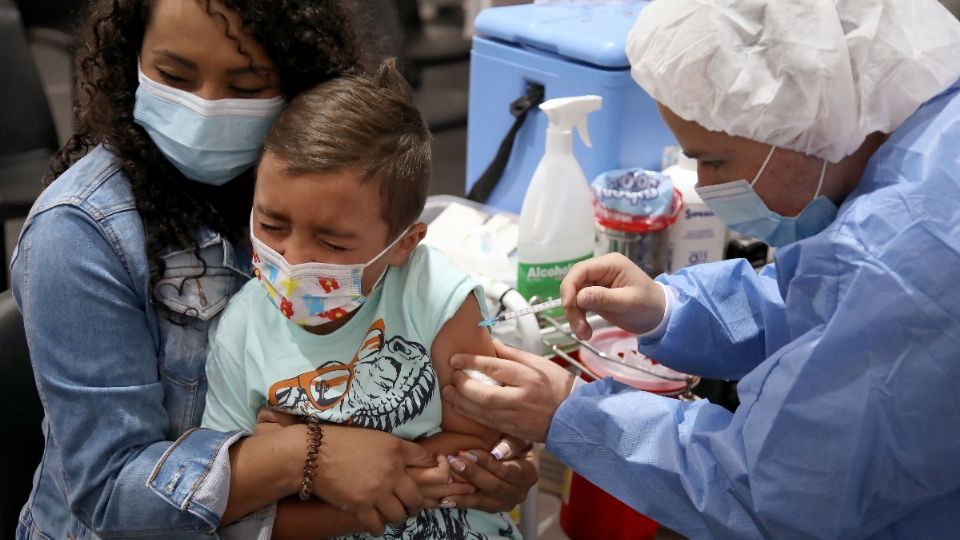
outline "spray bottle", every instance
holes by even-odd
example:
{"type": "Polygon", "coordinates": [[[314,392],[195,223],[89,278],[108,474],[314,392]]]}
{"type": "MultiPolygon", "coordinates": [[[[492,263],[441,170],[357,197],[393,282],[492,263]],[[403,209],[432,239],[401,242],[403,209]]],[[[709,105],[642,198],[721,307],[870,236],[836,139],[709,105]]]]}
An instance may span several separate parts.
{"type": "MultiPolygon", "coordinates": [[[[577,129],[584,144],[591,148],[586,116],[602,106],[602,97],[584,96],[553,99],[540,104],[540,109],[546,114],[549,124],[546,133],[545,152],[532,177],[523,201],[519,223],[518,246],[518,291],[527,299],[536,296],[541,302],[558,298],[560,284],[572,265],[593,256],[595,231],[591,191],[581,167],[573,153],[573,128],[577,129]]],[[[562,308],[546,312],[552,316],[562,315],[562,308]]]]}

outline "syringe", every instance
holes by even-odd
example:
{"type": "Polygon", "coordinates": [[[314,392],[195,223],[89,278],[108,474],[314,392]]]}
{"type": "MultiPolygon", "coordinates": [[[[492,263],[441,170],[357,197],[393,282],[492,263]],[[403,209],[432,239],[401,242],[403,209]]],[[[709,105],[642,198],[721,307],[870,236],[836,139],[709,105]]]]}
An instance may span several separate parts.
{"type": "Polygon", "coordinates": [[[489,327],[499,323],[514,319],[526,315],[540,312],[546,310],[556,308],[561,306],[561,298],[537,304],[514,311],[503,313],[494,317],[487,318],[479,323],[479,326],[489,327]]]}

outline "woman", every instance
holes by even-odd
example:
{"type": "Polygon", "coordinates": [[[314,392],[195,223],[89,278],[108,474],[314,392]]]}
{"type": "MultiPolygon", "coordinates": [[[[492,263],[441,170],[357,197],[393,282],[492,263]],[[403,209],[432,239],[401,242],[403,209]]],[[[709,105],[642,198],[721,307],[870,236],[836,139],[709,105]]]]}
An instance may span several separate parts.
{"type": "MultiPolygon", "coordinates": [[[[409,477],[406,466],[434,467],[437,463],[421,447],[372,430],[327,427],[313,477],[304,478],[308,434],[304,425],[282,421],[252,437],[197,428],[203,411],[208,326],[248,276],[249,250],[244,241],[252,191],[250,167],[258,155],[261,137],[284,102],[306,88],[354,68],[361,60],[348,15],[336,2],[211,0],[102,1],[93,6],[86,42],[78,55],[78,130],[54,161],[54,180],[35,205],[21,234],[13,264],[13,290],[22,311],[45,417],[46,450],[18,528],[18,538],[163,535],[199,536],[312,485],[312,495],[352,512],[374,533],[418,510],[422,503],[506,507],[520,499],[536,475],[526,458],[482,467],[463,463],[477,490],[446,486],[446,475],[409,477]]],[[[285,511],[309,511],[309,506],[281,503],[277,525],[280,531],[285,511]]],[[[262,534],[269,535],[274,511],[268,508],[262,534]]]]}
{"type": "Polygon", "coordinates": [[[574,266],[560,290],[572,328],[583,339],[593,334],[583,314],[587,309],[640,336],[639,350],[681,371],[736,380],[741,404],[734,414],[704,401],[684,402],[629,389],[609,380],[573,388],[570,375],[542,359],[501,347],[499,354],[513,362],[471,357],[454,358],[454,366],[490,371],[508,387],[483,387],[461,375],[444,396],[462,410],[498,429],[547,442],[548,448],[586,478],[647,515],[692,538],[955,538],[960,530],[960,439],[951,434],[960,420],[956,381],[960,378],[960,296],[955,289],[960,260],[960,62],[960,24],[934,0],[886,0],[834,1],[672,0],[647,6],[630,35],[627,50],[635,80],[660,103],[661,115],[687,154],[699,160],[699,194],[731,228],[777,245],[776,261],[759,275],[743,260],[700,265],[652,280],[621,256],[609,255],[574,266]]]}

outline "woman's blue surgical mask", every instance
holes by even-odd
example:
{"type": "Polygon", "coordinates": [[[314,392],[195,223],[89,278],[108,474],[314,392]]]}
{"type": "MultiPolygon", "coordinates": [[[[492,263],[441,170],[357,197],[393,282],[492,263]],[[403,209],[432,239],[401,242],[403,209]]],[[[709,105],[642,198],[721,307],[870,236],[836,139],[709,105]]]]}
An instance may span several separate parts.
{"type": "Polygon", "coordinates": [[[280,96],[268,99],[225,99],[210,101],[185,91],[160,84],[148,78],[138,67],[139,85],[135,95],[134,118],[146,131],[163,154],[186,177],[205,184],[222,185],[239,175],[256,161],[266,132],[284,105],[284,100],[280,96]]]}
{"type": "Polygon", "coordinates": [[[780,247],[817,234],[826,228],[836,218],[838,207],[826,196],[820,195],[826,170],[826,163],[824,159],[817,189],[812,201],[795,217],[785,217],[769,209],[753,188],[761,176],[777,147],[773,146],[753,181],[748,183],[745,179],[706,187],[695,187],[696,192],[719,219],[732,229],[742,234],[761,240],[774,247],[780,247]]]}

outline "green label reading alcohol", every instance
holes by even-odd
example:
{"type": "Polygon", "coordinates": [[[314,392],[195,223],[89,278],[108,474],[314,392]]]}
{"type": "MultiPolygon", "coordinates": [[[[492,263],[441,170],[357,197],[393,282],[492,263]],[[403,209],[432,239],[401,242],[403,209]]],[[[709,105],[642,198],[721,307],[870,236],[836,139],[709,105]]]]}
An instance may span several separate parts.
{"type": "MultiPolygon", "coordinates": [[[[574,264],[590,258],[591,254],[577,259],[547,263],[538,263],[534,264],[520,263],[518,270],[518,285],[517,289],[524,298],[529,299],[536,296],[539,302],[543,302],[559,298],[560,284],[574,264]]],[[[562,308],[556,308],[543,313],[552,317],[560,317],[564,314],[562,308]]]]}

